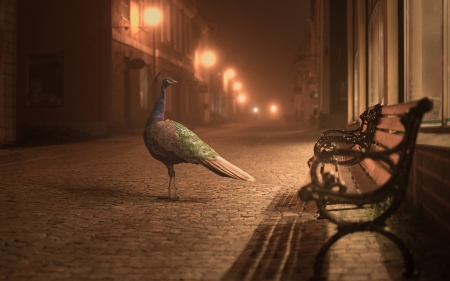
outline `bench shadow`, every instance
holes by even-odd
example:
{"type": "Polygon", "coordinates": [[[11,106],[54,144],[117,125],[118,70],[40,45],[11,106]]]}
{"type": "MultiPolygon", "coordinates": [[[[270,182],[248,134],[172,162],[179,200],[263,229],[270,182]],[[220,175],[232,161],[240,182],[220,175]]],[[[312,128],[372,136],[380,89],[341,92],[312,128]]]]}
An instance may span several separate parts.
{"type": "MultiPolygon", "coordinates": [[[[314,207],[310,211],[308,206],[298,200],[295,192],[291,194],[278,194],[265,211],[266,218],[260,223],[242,252],[221,280],[225,281],[232,280],[307,280],[313,276],[313,270],[316,255],[328,235],[328,226],[326,221],[314,219],[314,207]]],[[[326,257],[324,275],[327,275],[328,256],[326,257]]]]}

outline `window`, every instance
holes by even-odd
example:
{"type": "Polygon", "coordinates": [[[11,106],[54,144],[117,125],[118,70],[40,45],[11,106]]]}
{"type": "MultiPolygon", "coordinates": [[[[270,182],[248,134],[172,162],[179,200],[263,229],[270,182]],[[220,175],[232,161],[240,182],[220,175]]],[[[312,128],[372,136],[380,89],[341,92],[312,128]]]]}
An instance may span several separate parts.
{"type": "Polygon", "coordinates": [[[40,54],[30,54],[28,57],[28,89],[26,105],[31,106],[61,106],[63,99],[63,84],[62,61],[62,53],[42,53],[40,54]]]}
{"type": "MultiPolygon", "coordinates": [[[[443,104],[444,99],[448,100],[448,92],[444,94],[443,83],[443,77],[444,73],[443,60],[444,53],[443,46],[443,2],[447,0],[407,0],[407,17],[406,62],[405,75],[406,73],[405,98],[406,101],[416,100],[426,96],[432,98],[434,103],[433,110],[425,115],[422,124],[430,126],[441,125],[443,120],[443,104]]],[[[446,122],[448,122],[448,115],[446,122]]]]}
{"type": "Polygon", "coordinates": [[[189,18],[185,17],[184,28],[184,42],[185,44],[184,49],[186,54],[189,55],[190,55],[192,51],[191,44],[191,24],[189,18]]]}
{"type": "Polygon", "coordinates": [[[359,46],[359,37],[358,18],[359,4],[357,0],[353,0],[353,50],[354,52],[353,69],[353,114],[352,118],[354,122],[359,119],[359,93],[360,95],[359,86],[360,86],[359,81],[359,50],[358,52],[359,46]]]}
{"type": "Polygon", "coordinates": [[[369,61],[368,70],[369,74],[368,85],[368,106],[374,105],[378,103],[383,103],[383,52],[383,31],[382,16],[381,1],[376,3],[374,8],[369,22],[368,39],[368,51],[369,61]]]}
{"type": "Polygon", "coordinates": [[[140,108],[144,110],[148,109],[148,68],[146,64],[144,67],[139,70],[140,82],[140,108]]]}
{"type": "Polygon", "coordinates": [[[179,8],[176,8],[175,11],[175,35],[175,49],[180,50],[182,50],[183,44],[182,40],[183,34],[183,27],[182,16],[181,12],[179,8]]]}
{"type": "Polygon", "coordinates": [[[171,42],[171,31],[170,33],[171,25],[170,26],[171,18],[171,13],[170,4],[167,0],[163,0],[162,3],[163,21],[161,27],[161,38],[162,42],[169,43],[171,42]]]}
{"type": "Polygon", "coordinates": [[[122,19],[130,20],[130,0],[121,0],[121,15],[122,19]]]}

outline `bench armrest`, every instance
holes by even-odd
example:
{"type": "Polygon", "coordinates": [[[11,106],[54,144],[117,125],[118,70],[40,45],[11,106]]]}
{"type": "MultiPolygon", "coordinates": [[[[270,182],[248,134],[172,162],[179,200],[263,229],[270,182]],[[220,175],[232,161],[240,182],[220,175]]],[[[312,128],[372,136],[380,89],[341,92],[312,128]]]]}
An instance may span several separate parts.
{"type": "Polygon", "coordinates": [[[316,157],[323,152],[329,151],[336,151],[340,149],[339,144],[350,145],[349,147],[345,148],[345,150],[351,150],[355,145],[359,145],[360,148],[368,149],[372,145],[363,139],[358,137],[340,136],[328,136],[320,139],[315,143],[314,148],[314,156],[316,157]]]}

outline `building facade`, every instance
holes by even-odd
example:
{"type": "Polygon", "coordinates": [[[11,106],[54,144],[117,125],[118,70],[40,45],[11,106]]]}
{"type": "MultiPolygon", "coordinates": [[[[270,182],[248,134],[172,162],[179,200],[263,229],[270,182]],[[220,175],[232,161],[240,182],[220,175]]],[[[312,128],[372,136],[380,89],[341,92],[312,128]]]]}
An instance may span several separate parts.
{"type": "Polygon", "coordinates": [[[210,72],[200,61],[201,54],[210,49],[212,25],[205,21],[198,12],[195,1],[187,0],[91,0],[69,1],[48,0],[40,1],[2,0],[0,4],[0,47],[2,74],[0,82],[4,88],[0,100],[0,143],[16,143],[29,136],[29,132],[56,130],[67,130],[95,136],[102,136],[141,131],[159,93],[159,85],[153,80],[157,73],[162,77],[171,76],[180,83],[168,89],[167,96],[166,117],[192,125],[211,122],[210,72]],[[162,15],[161,20],[155,24],[151,23],[147,13],[150,8],[156,8],[162,15]]]}
{"type": "Polygon", "coordinates": [[[306,37],[295,62],[294,101],[296,119],[300,122],[302,127],[314,126],[322,128],[327,128],[339,126],[345,126],[347,109],[347,29],[345,23],[347,12],[346,0],[325,1],[311,0],[311,16],[308,20],[308,24],[305,31],[306,37]]]}
{"type": "MultiPolygon", "coordinates": [[[[342,88],[346,94],[346,124],[350,127],[357,122],[359,115],[368,107],[379,103],[387,105],[416,100],[426,96],[434,100],[434,109],[424,117],[409,181],[408,202],[429,220],[450,233],[450,175],[447,171],[450,163],[450,100],[449,76],[450,72],[450,3],[446,0],[348,0],[339,4],[346,8],[346,17],[335,23],[346,27],[346,85],[342,88]]],[[[333,3],[338,4],[333,0],[312,0],[314,28],[310,39],[317,43],[313,52],[317,52],[319,58],[317,64],[318,73],[319,111],[328,112],[326,98],[330,101],[338,95],[327,88],[332,88],[332,83],[328,76],[333,70],[328,56],[342,56],[332,52],[327,38],[336,38],[336,31],[330,29],[333,14],[335,10],[330,8],[333,3]]],[[[315,71],[312,66],[309,71],[315,71]]],[[[335,106],[331,101],[330,106],[335,106]]]]}

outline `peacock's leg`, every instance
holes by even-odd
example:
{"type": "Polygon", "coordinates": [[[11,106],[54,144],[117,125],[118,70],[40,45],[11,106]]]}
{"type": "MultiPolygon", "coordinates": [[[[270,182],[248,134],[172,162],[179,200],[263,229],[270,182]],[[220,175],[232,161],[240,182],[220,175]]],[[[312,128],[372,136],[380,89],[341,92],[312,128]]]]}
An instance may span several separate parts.
{"type": "Polygon", "coordinates": [[[172,178],[169,173],[169,179],[168,194],[168,198],[172,197],[171,196],[171,188],[172,178]]]}
{"type": "Polygon", "coordinates": [[[165,165],[167,168],[167,173],[169,176],[169,186],[167,189],[168,193],[166,198],[166,196],[158,196],[159,199],[168,199],[177,200],[179,199],[176,189],[175,190],[175,196],[173,199],[171,195],[172,187],[172,181],[173,179],[173,184],[175,187],[175,172],[173,169],[173,165],[165,165]]]}
{"type": "Polygon", "coordinates": [[[173,183],[175,191],[175,194],[173,199],[175,200],[179,200],[180,198],[177,191],[177,187],[175,183],[175,173],[174,169],[172,169],[173,171],[173,183]]]}
{"type": "Polygon", "coordinates": [[[168,199],[177,200],[179,200],[180,199],[177,193],[177,189],[175,183],[175,173],[173,165],[166,165],[167,169],[168,167],[169,180],[168,195],[168,199]],[[172,198],[171,193],[172,182],[173,182],[173,186],[175,190],[175,194],[172,198]]]}

